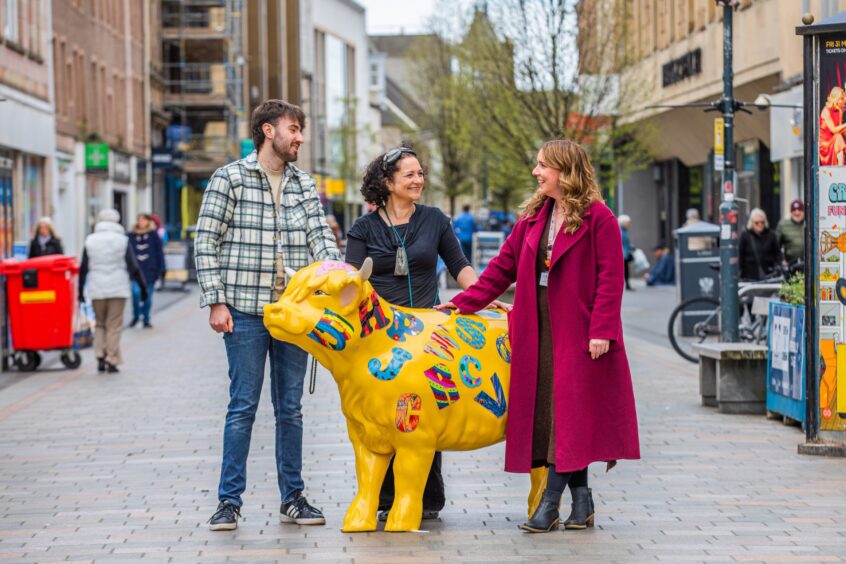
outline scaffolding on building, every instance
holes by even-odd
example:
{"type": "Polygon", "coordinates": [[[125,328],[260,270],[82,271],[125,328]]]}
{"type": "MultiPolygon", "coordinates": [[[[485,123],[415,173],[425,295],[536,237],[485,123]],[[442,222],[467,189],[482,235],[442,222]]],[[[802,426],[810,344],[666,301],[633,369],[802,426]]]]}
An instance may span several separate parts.
{"type": "Polygon", "coordinates": [[[243,35],[242,24],[243,0],[162,0],[162,29],[165,87],[165,107],[175,119],[168,129],[168,145],[183,157],[186,184],[190,182],[191,175],[207,178],[211,171],[240,156],[239,139],[243,130],[242,122],[244,114],[243,87],[243,35]]]}

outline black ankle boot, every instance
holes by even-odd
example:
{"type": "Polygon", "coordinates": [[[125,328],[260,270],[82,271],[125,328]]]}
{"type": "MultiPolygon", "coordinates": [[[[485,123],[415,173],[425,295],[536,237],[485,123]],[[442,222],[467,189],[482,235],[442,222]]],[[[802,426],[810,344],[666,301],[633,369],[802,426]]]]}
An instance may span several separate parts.
{"type": "Polygon", "coordinates": [[[579,487],[575,488],[571,488],[572,497],[571,514],[565,522],[565,529],[570,529],[581,530],[594,526],[594,506],[591,489],[587,487],[579,487]]]}
{"type": "Polygon", "coordinates": [[[561,493],[548,490],[545,490],[541,500],[536,510],[529,521],[518,527],[525,531],[535,533],[548,532],[558,528],[559,522],[559,513],[558,509],[560,501],[561,493]]]}
{"type": "Polygon", "coordinates": [[[99,358],[97,359],[98,365],[98,372],[105,372],[106,370],[106,363],[105,358],[99,358]]]}

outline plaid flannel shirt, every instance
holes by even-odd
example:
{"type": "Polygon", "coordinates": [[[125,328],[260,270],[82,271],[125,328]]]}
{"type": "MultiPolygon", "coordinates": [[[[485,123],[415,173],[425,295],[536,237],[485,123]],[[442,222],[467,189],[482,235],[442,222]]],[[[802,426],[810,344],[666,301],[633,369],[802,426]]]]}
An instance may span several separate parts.
{"type": "Polygon", "coordinates": [[[280,197],[280,213],[277,226],[277,211],[274,205],[270,184],[258,165],[257,154],[254,150],[249,156],[218,169],[212,176],[204,194],[199,214],[194,248],[198,280],[202,291],[201,306],[225,303],[244,313],[263,316],[263,306],[270,303],[277,276],[277,242],[281,243],[282,259],[286,268],[298,270],[309,264],[310,255],[316,260],[341,259],[333,234],[326,222],[314,181],[310,175],[289,164],[284,168],[287,181],[280,197]]]}

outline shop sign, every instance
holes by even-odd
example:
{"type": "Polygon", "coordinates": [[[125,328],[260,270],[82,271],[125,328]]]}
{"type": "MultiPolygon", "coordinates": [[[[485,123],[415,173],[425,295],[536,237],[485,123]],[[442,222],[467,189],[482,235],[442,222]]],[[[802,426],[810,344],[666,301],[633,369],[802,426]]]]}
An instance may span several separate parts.
{"type": "Polygon", "coordinates": [[[678,58],[672,60],[662,66],[662,86],[667,87],[693,76],[697,75],[701,73],[701,49],[698,48],[678,58]]]}
{"type": "Polygon", "coordinates": [[[714,119],[714,170],[721,173],[724,169],[725,160],[724,157],[725,150],[724,143],[724,121],[722,117],[714,119]]]}
{"type": "Polygon", "coordinates": [[[112,176],[115,181],[126,183],[131,182],[131,164],[130,157],[124,154],[116,152],[113,152],[113,163],[112,176]]]}
{"type": "Polygon", "coordinates": [[[105,143],[85,143],[85,167],[87,172],[104,172],[108,171],[109,161],[109,146],[105,143]]]}

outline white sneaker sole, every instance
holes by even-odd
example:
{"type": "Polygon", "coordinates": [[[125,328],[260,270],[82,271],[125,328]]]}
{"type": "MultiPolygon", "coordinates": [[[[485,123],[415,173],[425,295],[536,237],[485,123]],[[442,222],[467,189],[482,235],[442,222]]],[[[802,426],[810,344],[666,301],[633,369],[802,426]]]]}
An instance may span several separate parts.
{"type": "Polygon", "coordinates": [[[237,522],[235,523],[211,524],[209,525],[209,529],[213,531],[228,530],[233,530],[237,529],[237,522]]]}
{"type": "Polygon", "coordinates": [[[325,517],[311,518],[293,518],[288,516],[284,514],[280,514],[280,522],[286,524],[311,525],[325,525],[325,517]]]}

